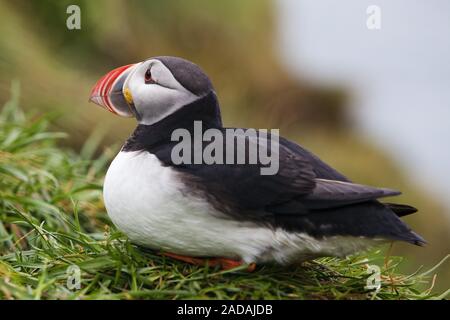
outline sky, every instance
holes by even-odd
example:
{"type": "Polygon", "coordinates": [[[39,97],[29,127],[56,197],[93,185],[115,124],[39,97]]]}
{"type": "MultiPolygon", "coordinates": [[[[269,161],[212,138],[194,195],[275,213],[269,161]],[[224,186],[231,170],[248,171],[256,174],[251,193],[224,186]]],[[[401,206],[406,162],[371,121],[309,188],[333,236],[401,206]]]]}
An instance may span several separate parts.
{"type": "Polygon", "coordinates": [[[386,0],[382,1],[348,0],[343,1],[327,0],[277,0],[279,46],[282,60],[293,73],[312,82],[341,86],[352,92],[351,113],[358,130],[384,150],[405,169],[411,178],[427,188],[429,193],[445,201],[450,209],[450,14],[450,0],[423,1],[417,0],[386,0]]]}

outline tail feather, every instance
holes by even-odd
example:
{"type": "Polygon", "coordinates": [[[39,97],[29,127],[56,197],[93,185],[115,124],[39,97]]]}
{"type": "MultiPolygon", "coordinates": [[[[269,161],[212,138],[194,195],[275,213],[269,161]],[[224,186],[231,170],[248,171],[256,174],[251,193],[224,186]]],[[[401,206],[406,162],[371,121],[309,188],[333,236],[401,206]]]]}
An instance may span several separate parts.
{"type": "Polygon", "coordinates": [[[390,209],[399,217],[401,217],[409,215],[414,213],[418,211],[417,209],[411,206],[407,205],[392,203],[384,203],[384,205],[388,207],[390,209]]]}
{"type": "Polygon", "coordinates": [[[410,239],[408,240],[404,240],[415,245],[419,246],[423,246],[427,244],[426,240],[418,234],[413,231],[410,231],[410,239]]]}
{"type": "Polygon", "coordinates": [[[277,215],[277,222],[285,228],[293,231],[302,232],[318,237],[323,236],[332,236],[337,235],[376,238],[383,238],[389,240],[396,240],[403,241],[420,246],[424,245],[426,242],[421,236],[417,234],[398,217],[401,215],[413,211],[414,208],[402,205],[395,205],[394,210],[389,206],[376,201],[370,201],[331,209],[312,211],[310,214],[298,216],[292,215],[277,215]]]}

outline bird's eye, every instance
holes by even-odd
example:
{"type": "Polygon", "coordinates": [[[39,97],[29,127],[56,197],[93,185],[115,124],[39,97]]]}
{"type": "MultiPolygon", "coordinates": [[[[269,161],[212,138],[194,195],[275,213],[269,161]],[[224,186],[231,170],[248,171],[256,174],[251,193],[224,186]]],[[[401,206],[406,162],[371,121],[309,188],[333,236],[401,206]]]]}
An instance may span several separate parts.
{"type": "Polygon", "coordinates": [[[148,69],[147,70],[145,74],[145,83],[148,84],[155,83],[154,79],[152,78],[152,74],[150,68],[148,69]]]}

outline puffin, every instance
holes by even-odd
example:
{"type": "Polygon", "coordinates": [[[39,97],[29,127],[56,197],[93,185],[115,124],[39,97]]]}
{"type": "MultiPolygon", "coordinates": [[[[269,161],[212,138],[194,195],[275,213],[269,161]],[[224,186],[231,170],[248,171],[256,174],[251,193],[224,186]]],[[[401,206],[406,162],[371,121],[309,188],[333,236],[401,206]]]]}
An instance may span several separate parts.
{"type": "MultiPolygon", "coordinates": [[[[426,241],[399,218],[417,212],[417,208],[403,204],[380,202],[380,198],[400,195],[399,191],[355,183],[300,145],[273,133],[264,135],[258,129],[256,139],[241,128],[223,127],[218,97],[210,79],[199,66],[183,58],[168,56],[160,56],[114,69],[98,80],[90,93],[90,101],[119,116],[136,118],[137,126],[110,165],[104,180],[103,195],[106,210],[113,224],[135,244],[154,250],[169,257],[193,264],[216,266],[227,269],[248,265],[251,270],[257,264],[271,264],[288,265],[326,256],[345,257],[380,244],[401,241],[420,246],[426,241]],[[181,142],[173,137],[177,130],[194,135],[213,130],[215,134],[182,152],[193,151],[188,160],[201,153],[217,139],[215,146],[223,147],[223,152],[242,154],[244,160],[250,160],[250,144],[277,157],[277,171],[264,175],[262,170],[268,163],[244,161],[220,161],[220,157],[208,161],[181,161],[173,155],[181,142]],[[243,140],[248,148],[242,151],[229,139],[218,139],[218,134],[235,129],[235,136],[243,140]]],[[[229,158],[235,160],[236,154],[229,158]]]]}

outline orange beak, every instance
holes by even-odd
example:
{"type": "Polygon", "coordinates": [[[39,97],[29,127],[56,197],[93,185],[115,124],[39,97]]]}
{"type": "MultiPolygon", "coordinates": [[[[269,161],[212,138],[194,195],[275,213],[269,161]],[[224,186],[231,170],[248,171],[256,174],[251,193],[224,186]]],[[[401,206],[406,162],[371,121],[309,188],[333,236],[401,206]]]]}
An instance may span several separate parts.
{"type": "Polygon", "coordinates": [[[126,79],[130,74],[136,64],[132,64],[124,66],[115,69],[106,74],[96,83],[91,92],[89,101],[94,103],[102,107],[115,114],[126,117],[134,117],[134,106],[128,102],[124,95],[123,85],[126,79]]]}

